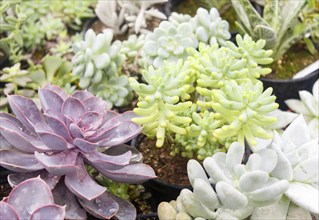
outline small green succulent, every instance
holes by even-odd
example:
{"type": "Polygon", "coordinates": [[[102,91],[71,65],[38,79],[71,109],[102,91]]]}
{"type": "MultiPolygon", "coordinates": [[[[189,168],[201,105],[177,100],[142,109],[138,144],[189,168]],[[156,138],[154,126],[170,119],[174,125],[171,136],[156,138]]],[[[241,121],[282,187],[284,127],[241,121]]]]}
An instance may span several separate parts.
{"type": "Polygon", "coordinates": [[[256,70],[263,70],[262,64],[271,61],[270,57],[271,51],[262,50],[263,42],[261,41],[256,43],[246,36],[244,38],[238,37],[238,46],[225,42],[224,46],[220,46],[216,43],[211,46],[200,43],[198,51],[191,47],[186,49],[188,56],[186,60],[181,59],[177,62],[164,62],[160,68],[151,67],[141,73],[145,81],[140,83],[136,79],[130,78],[130,85],[140,98],[134,111],[139,117],[132,120],[144,126],[143,131],[146,135],[157,138],[156,146],[161,147],[164,143],[164,138],[168,137],[175,142],[172,148],[172,154],[180,153],[184,156],[191,157],[197,155],[197,159],[202,159],[216,152],[225,151],[234,140],[244,145],[245,139],[252,146],[256,145],[256,138],[268,139],[272,137],[269,126],[275,122],[277,118],[267,115],[279,107],[275,102],[276,97],[271,95],[272,89],[263,90],[263,85],[257,78],[261,75],[250,71],[256,70]],[[242,43],[247,49],[244,56],[238,52],[243,50],[242,43]],[[254,49],[261,52],[256,54],[254,49]]]}

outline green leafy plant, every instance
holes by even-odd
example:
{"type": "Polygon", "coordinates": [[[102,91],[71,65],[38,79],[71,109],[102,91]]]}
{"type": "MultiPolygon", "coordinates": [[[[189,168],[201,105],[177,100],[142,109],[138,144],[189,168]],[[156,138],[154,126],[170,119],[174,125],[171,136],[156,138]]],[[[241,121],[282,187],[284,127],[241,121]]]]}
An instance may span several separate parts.
{"type": "Polygon", "coordinates": [[[265,48],[273,50],[273,54],[272,57],[276,60],[280,59],[285,52],[290,48],[293,43],[303,38],[304,35],[312,30],[317,26],[317,22],[307,23],[300,21],[298,17],[307,4],[307,0],[293,1],[295,0],[279,1],[281,0],[265,1],[263,13],[262,17],[254,8],[248,0],[232,0],[232,3],[237,14],[240,22],[236,22],[239,30],[250,35],[255,40],[262,39],[266,40],[266,44],[265,48]]]}
{"type": "Polygon", "coordinates": [[[194,152],[200,160],[218,151],[225,151],[233,141],[237,141],[244,145],[245,138],[251,146],[256,145],[256,137],[266,139],[272,138],[271,131],[267,128],[277,120],[268,114],[274,111],[279,106],[275,102],[275,96],[271,95],[272,89],[263,90],[263,84],[256,78],[271,71],[267,68],[263,68],[258,64],[267,64],[271,62],[271,51],[261,49],[265,44],[265,40],[253,41],[248,35],[243,38],[237,36],[237,46],[230,42],[225,42],[225,46],[220,46],[216,43],[212,46],[201,44],[198,51],[191,47],[187,49],[189,56],[186,61],[180,60],[176,63],[166,61],[161,68],[150,67],[141,73],[145,82],[138,82],[135,78],[130,78],[130,85],[137,94],[139,98],[135,111],[140,117],[132,119],[143,126],[143,133],[157,139],[156,146],[161,147],[164,143],[165,138],[174,143],[172,154],[182,152],[183,156],[193,157],[194,152]]]}

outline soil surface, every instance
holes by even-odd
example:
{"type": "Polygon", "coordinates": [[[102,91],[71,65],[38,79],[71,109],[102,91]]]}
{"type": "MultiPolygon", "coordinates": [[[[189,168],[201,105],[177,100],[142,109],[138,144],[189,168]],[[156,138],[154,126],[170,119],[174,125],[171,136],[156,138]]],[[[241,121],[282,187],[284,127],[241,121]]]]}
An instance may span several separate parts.
{"type": "Polygon", "coordinates": [[[7,197],[11,191],[12,190],[11,186],[7,183],[0,183],[0,201],[5,197],[7,197]]]}
{"type": "Polygon", "coordinates": [[[179,155],[173,156],[170,155],[171,150],[170,147],[164,144],[160,149],[155,146],[156,139],[151,139],[144,136],[139,136],[139,141],[138,139],[139,145],[137,147],[142,154],[144,158],[143,162],[151,166],[154,170],[157,176],[162,180],[168,183],[177,185],[186,186],[190,186],[187,174],[187,163],[190,158],[185,158],[179,155]]]}

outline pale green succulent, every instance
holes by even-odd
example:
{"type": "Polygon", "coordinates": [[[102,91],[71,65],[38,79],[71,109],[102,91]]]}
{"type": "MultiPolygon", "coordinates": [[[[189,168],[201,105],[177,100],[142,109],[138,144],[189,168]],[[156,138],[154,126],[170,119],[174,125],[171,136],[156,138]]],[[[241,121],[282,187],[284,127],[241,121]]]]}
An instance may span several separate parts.
{"type": "Polygon", "coordinates": [[[252,147],[257,144],[255,137],[266,139],[272,138],[272,133],[263,128],[276,122],[276,118],[266,115],[278,108],[278,104],[275,101],[276,97],[272,95],[272,89],[271,87],[263,91],[263,87],[262,82],[258,81],[254,84],[250,81],[248,81],[238,84],[234,81],[230,81],[221,89],[212,91],[213,99],[212,97],[211,106],[217,114],[216,119],[227,121],[222,127],[215,130],[214,136],[222,140],[236,135],[238,142],[244,144],[245,138],[252,147]]]}
{"type": "Polygon", "coordinates": [[[199,41],[208,44],[213,45],[216,43],[221,44],[219,45],[224,45],[226,41],[230,39],[231,35],[229,31],[229,26],[228,22],[222,19],[219,14],[218,10],[215,8],[211,8],[209,12],[206,9],[202,8],[198,8],[195,16],[193,17],[191,21],[193,25],[194,29],[194,33],[195,33],[199,41]]]}
{"type": "Polygon", "coordinates": [[[192,83],[187,75],[188,73],[188,67],[181,60],[177,63],[171,64],[167,63],[161,69],[154,69],[151,65],[147,71],[146,70],[142,72],[143,77],[148,84],[140,83],[134,78],[129,79],[132,89],[136,92],[139,97],[138,108],[134,108],[134,112],[143,117],[134,118],[133,121],[140,124],[143,124],[143,130],[146,134],[157,138],[156,146],[160,147],[164,144],[165,135],[170,132],[173,132],[179,134],[186,134],[185,124],[187,126],[191,121],[190,117],[181,116],[193,103],[189,101],[184,101],[190,98],[188,93],[192,83]]]}
{"type": "Polygon", "coordinates": [[[77,42],[73,45],[73,49],[75,54],[72,59],[73,67],[73,74],[80,77],[80,81],[79,86],[82,88],[87,88],[92,85],[100,83],[104,77],[109,77],[118,75],[118,73],[124,60],[124,55],[119,54],[121,46],[121,42],[119,41],[112,42],[113,35],[111,30],[106,30],[102,33],[96,35],[92,29],[91,29],[86,32],[84,41],[77,42]]]}
{"type": "Polygon", "coordinates": [[[162,21],[158,27],[154,29],[154,31],[146,36],[145,43],[142,49],[142,53],[143,61],[145,66],[152,65],[157,68],[163,65],[163,61],[175,62],[179,59],[186,59],[189,55],[186,50],[187,47],[197,48],[198,44],[198,41],[193,31],[192,25],[189,23],[182,23],[176,26],[168,21],[162,21]]]}
{"type": "Polygon", "coordinates": [[[187,14],[183,14],[175,12],[172,12],[168,19],[168,21],[172,23],[173,25],[177,26],[182,23],[186,22],[190,22],[191,18],[192,18],[191,16],[187,14]]]}
{"type": "Polygon", "coordinates": [[[187,189],[183,189],[175,202],[164,202],[159,205],[158,210],[160,220],[169,219],[239,219],[246,219],[253,211],[255,207],[262,207],[279,201],[283,194],[287,191],[289,184],[287,180],[280,180],[271,176],[271,174],[278,162],[278,157],[276,151],[271,149],[265,149],[250,156],[246,164],[242,164],[244,153],[244,148],[239,143],[233,142],[227,153],[216,153],[211,157],[207,157],[203,164],[205,171],[197,160],[189,160],[187,167],[188,176],[194,191],[187,189]],[[208,180],[206,173],[211,177],[208,180]],[[214,189],[211,184],[215,185],[214,189]]]}
{"type": "Polygon", "coordinates": [[[317,80],[314,84],[312,90],[312,94],[309,92],[305,90],[301,91],[299,91],[300,100],[294,99],[289,99],[285,101],[287,105],[292,111],[297,113],[302,114],[308,124],[310,131],[311,136],[314,138],[318,138],[319,134],[319,80],[317,80]]]}

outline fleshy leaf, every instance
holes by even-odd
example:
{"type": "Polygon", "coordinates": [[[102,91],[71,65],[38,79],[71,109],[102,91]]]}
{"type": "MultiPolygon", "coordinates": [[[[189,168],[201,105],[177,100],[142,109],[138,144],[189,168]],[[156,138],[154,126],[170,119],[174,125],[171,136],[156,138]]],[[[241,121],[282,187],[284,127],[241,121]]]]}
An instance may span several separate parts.
{"type": "Polygon", "coordinates": [[[39,89],[39,91],[38,92],[42,107],[43,111],[45,111],[49,109],[59,112],[61,112],[62,104],[63,104],[63,100],[58,94],[51,90],[45,89],[39,89]]]}
{"type": "Polygon", "coordinates": [[[49,217],[50,219],[51,220],[57,220],[64,219],[65,215],[65,207],[63,207],[56,205],[52,204],[50,205],[46,205],[41,207],[34,211],[30,217],[30,220],[40,220],[45,219],[49,217]]]}
{"type": "Polygon", "coordinates": [[[14,220],[18,220],[20,219],[18,214],[13,207],[9,204],[5,202],[1,201],[0,202],[0,219],[4,219],[3,220],[7,219],[14,220]]]}
{"type": "Polygon", "coordinates": [[[102,194],[94,199],[90,200],[88,200],[80,198],[79,199],[80,204],[85,208],[87,212],[98,218],[110,219],[112,217],[117,213],[119,209],[119,205],[114,199],[112,194],[106,191],[102,194]]]}
{"type": "Polygon", "coordinates": [[[68,145],[65,139],[62,137],[54,133],[49,128],[46,124],[37,124],[35,127],[36,131],[43,142],[46,145],[53,151],[58,150],[66,150],[68,147],[68,145]]]}

